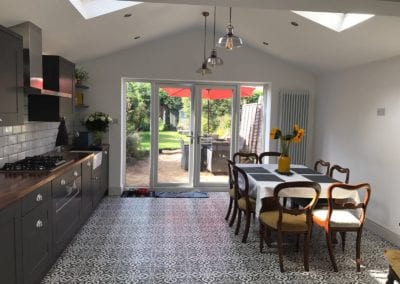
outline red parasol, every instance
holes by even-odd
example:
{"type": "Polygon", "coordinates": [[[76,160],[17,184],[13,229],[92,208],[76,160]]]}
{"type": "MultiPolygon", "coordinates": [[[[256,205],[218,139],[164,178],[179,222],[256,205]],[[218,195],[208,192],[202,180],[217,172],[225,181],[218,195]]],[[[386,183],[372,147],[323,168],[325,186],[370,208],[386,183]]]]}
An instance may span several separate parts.
{"type": "MultiPolygon", "coordinates": [[[[210,99],[212,100],[217,99],[221,99],[232,98],[233,93],[231,89],[209,89],[206,88],[202,89],[202,98],[205,99],[210,99]]],[[[191,92],[189,88],[162,88],[169,96],[180,97],[189,97],[191,92]]],[[[240,87],[240,96],[243,97],[247,97],[252,96],[255,89],[254,87],[245,86],[241,86],[243,87],[240,87]]]]}

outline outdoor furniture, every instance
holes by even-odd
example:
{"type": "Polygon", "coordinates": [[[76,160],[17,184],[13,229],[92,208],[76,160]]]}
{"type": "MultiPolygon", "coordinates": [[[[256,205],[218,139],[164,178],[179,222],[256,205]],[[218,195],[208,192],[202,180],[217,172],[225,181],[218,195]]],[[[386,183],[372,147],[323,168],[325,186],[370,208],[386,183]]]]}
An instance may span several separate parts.
{"type": "Polygon", "coordinates": [[[333,252],[332,243],[332,235],[340,231],[342,239],[342,249],[344,252],[345,244],[345,232],[357,232],[356,245],[356,260],[357,272],[360,272],[360,265],[361,261],[360,256],[361,236],[365,218],[366,210],[369,200],[371,192],[371,188],[368,183],[364,183],[356,185],[352,185],[340,183],[335,183],[330,186],[328,190],[328,209],[317,209],[313,211],[313,222],[324,229],[330,258],[335,272],[339,271],[338,270],[333,252]],[[352,192],[365,191],[364,199],[362,202],[350,199],[346,203],[336,202],[336,198],[341,197],[337,194],[344,191],[352,192]]]}
{"type": "Polygon", "coordinates": [[[269,231],[277,231],[278,248],[280,271],[284,273],[283,262],[283,253],[282,240],[283,234],[289,234],[304,235],[304,269],[309,272],[309,265],[308,260],[310,236],[312,225],[312,211],[318,199],[321,188],[319,184],[314,182],[291,182],[281,183],[276,186],[274,190],[274,200],[278,210],[271,210],[262,208],[259,218],[260,224],[260,252],[262,252],[264,239],[269,247],[270,246],[269,235],[269,231]],[[292,209],[281,204],[281,199],[286,198],[295,188],[301,188],[302,191],[307,190],[312,198],[310,202],[304,208],[298,209],[292,209]],[[284,191],[287,191],[284,198],[282,195],[284,191]]]}
{"type": "Polygon", "coordinates": [[[255,153],[240,152],[236,152],[233,156],[233,162],[238,163],[244,163],[249,164],[247,163],[253,164],[257,164],[258,162],[258,155],[255,153]]]}
{"type": "MultiPolygon", "coordinates": [[[[181,169],[188,170],[189,150],[189,144],[185,144],[183,139],[180,139],[181,151],[181,169]]],[[[209,147],[209,143],[206,143],[201,145],[201,165],[200,167],[201,171],[205,171],[207,168],[207,148],[209,147]]]]}
{"type": "Polygon", "coordinates": [[[226,161],[230,156],[230,142],[223,140],[222,141],[214,140],[213,142],[212,140],[210,147],[207,148],[207,170],[212,173],[215,174],[228,174],[227,170],[226,161]]]}

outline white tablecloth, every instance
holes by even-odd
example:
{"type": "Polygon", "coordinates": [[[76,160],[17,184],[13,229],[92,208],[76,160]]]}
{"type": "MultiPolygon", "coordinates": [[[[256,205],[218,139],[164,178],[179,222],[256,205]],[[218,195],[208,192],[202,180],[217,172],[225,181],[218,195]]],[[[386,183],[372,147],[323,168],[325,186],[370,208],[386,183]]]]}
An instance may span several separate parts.
{"type": "MultiPolygon", "coordinates": [[[[281,182],[273,181],[258,181],[253,178],[251,174],[247,174],[249,182],[250,189],[249,190],[249,195],[256,198],[256,214],[257,217],[261,209],[262,204],[261,199],[267,197],[272,197],[274,192],[274,188],[281,182]]],[[[294,181],[311,181],[307,178],[307,174],[298,174],[293,172],[293,175],[290,176],[278,174],[275,170],[277,169],[277,164],[237,164],[237,166],[241,168],[252,167],[262,167],[270,171],[270,174],[274,174],[285,182],[294,181]]],[[[302,190],[301,188],[293,188],[293,190],[286,190],[282,196],[293,197],[305,198],[312,197],[309,189],[302,190]]],[[[333,198],[351,198],[358,202],[360,201],[357,191],[352,191],[337,189],[335,188],[333,198]]],[[[332,183],[319,183],[321,187],[321,190],[319,198],[327,198],[327,191],[329,187],[332,183]]],[[[306,168],[306,166],[302,165],[291,165],[292,168],[306,168]]],[[[239,178],[239,183],[243,182],[239,178]]]]}

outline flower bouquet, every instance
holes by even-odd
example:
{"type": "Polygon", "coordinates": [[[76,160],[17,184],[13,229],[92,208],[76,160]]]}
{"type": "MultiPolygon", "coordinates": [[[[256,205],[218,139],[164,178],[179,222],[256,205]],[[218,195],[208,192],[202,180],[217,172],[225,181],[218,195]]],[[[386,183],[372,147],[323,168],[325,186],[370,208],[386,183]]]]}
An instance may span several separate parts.
{"type": "Polygon", "coordinates": [[[304,129],[300,128],[297,124],[294,124],[292,133],[287,134],[283,135],[281,130],[277,128],[273,128],[270,133],[270,139],[280,139],[281,151],[281,155],[278,161],[278,173],[290,173],[290,168],[289,147],[291,142],[300,143],[305,133],[304,129]]]}
{"type": "Polygon", "coordinates": [[[84,119],[84,123],[87,129],[94,134],[94,141],[96,145],[102,144],[101,143],[101,141],[102,133],[106,132],[109,126],[112,122],[113,121],[110,115],[107,114],[102,112],[94,112],[88,116],[84,119]]]}

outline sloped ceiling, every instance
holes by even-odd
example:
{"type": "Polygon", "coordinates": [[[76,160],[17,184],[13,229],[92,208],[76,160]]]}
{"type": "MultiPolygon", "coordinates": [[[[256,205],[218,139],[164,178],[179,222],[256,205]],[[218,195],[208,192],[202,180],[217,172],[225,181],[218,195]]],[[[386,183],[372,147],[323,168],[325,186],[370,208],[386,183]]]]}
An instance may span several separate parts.
{"type": "MultiPolygon", "coordinates": [[[[294,63],[315,72],[339,70],[364,63],[400,55],[400,4],[395,1],[369,0],[348,0],[332,1],[308,0],[284,1],[249,0],[247,1],[223,1],[224,7],[218,7],[217,18],[217,34],[221,37],[227,23],[228,9],[225,5],[233,5],[233,18],[234,32],[243,38],[245,45],[257,48],[284,60],[294,63]],[[289,11],[292,7],[298,10],[352,11],[375,13],[377,16],[355,27],[340,33],[335,32],[301,17],[289,11]],[[292,21],[298,22],[299,26],[290,25],[292,21]],[[264,46],[263,41],[269,44],[264,46]]],[[[167,0],[176,4],[162,3],[151,3],[147,1],[142,4],[92,19],[85,20],[67,0],[1,0],[0,5],[0,25],[9,26],[29,20],[43,29],[43,51],[48,54],[58,54],[76,62],[85,61],[166,36],[172,36],[183,31],[202,28],[203,22],[201,11],[208,10],[212,16],[213,6],[207,6],[221,1],[201,0],[167,0]],[[128,12],[133,16],[126,18],[122,16],[128,12]],[[140,36],[140,39],[134,40],[134,36],[140,36]]],[[[207,27],[212,28],[211,16],[207,27]]]]}

